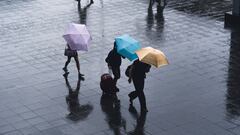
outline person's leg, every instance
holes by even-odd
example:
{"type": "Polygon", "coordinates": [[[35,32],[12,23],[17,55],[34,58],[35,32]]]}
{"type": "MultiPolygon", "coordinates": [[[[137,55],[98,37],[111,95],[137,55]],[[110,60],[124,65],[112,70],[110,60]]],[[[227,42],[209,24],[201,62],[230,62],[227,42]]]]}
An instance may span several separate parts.
{"type": "Polygon", "coordinates": [[[117,80],[120,79],[120,67],[112,67],[112,71],[114,76],[114,82],[117,83],[117,80]]]}
{"type": "Polygon", "coordinates": [[[138,95],[137,91],[139,83],[138,85],[138,79],[134,77],[132,78],[135,90],[136,91],[133,91],[130,93],[128,95],[130,99],[129,98],[130,104],[132,104],[134,99],[139,96],[138,95]]]}
{"type": "Polygon", "coordinates": [[[76,56],[74,57],[76,64],[76,65],[78,72],[79,76],[80,74],[80,78],[83,82],[85,80],[83,76],[85,75],[83,74],[81,74],[80,71],[80,66],[78,56],[76,56]]]}
{"type": "Polygon", "coordinates": [[[75,60],[77,69],[80,74],[80,66],[78,56],[75,56],[74,59],[75,60]]]}
{"type": "Polygon", "coordinates": [[[120,67],[110,67],[112,68],[112,72],[114,77],[113,81],[114,83],[114,87],[117,93],[118,91],[119,93],[119,88],[116,86],[117,82],[117,81],[120,77],[120,67]]]}
{"type": "Polygon", "coordinates": [[[133,100],[138,96],[136,90],[131,92],[128,94],[128,95],[131,100],[133,100]]]}
{"type": "Polygon", "coordinates": [[[81,76],[85,76],[84,75],[80,73],[80,66],[78,56],[76,56],[74,57],[76,64],[76,65],[78,72],[81,76]]]}
{"type": "Polygon", "coordinates": [[[64,67],[63,68],[63,69],[66,73],[68,71],[67,68],[67,67],[71,60],[71,56],[68,56],[68,58],[66,62],[64,67]]]}
{"type": "Polygon", "coordinates": [[[136,99],[137,95],[137,92],[135,91],[133,91],[128,94],[129,98],[130,105],[133,105],[133,100],[136,99]]]}
{"type": "Polygon", "coordinates": [[[141,107],[141,110],[145,112],[149,111],[147,109],[146,103],[146,99],[145,96],[144,91],[139,91],[139,95],[138,93],[139,97],[139,99],[141,107]]]}
{"type": "Polygon", "coordinates": [[[139,79],[138,83],[138,87],[137,92],[140,104],[141,108],[141,111],[145,112],[149,111],[147,110],[146,101],[146,100],[144,92],[144,78],[140,78],[142,79],[139,79]]]}
{"type": "Polygon", "coordinates": [[[136,89],[136,93],[139,99],[140,104],[141,106],[141,110],[143,111],[147,111],[146,102],[144,91],[143,92],[144,86],[144,77],[137,77],[139,78],[134,78],[133,81],[134,85],[136,89]]]}

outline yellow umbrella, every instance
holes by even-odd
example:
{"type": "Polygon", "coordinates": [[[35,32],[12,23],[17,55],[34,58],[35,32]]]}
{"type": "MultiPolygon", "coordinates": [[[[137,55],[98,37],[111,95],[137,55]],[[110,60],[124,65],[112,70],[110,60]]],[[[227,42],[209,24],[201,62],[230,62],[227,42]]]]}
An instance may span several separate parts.
{"type": "Polygon", "coordinates": [[[146,47],[141,49],[137,51],[136,52],[136,53],[140,61],[145,63],[153,65],[158,68],[159,67],[166,65],[170,64],[169,63],[166,57],[162,51],[155,49],[151,47],[146,47]]]}

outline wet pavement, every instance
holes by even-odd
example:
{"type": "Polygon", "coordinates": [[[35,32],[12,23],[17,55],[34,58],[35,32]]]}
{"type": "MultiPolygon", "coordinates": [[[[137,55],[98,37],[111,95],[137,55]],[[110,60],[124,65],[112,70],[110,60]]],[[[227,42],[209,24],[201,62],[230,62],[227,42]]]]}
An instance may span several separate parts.
{"type": "MultiPolygon", "coordinates": [[[[128,134],[143,135],[238,135],[240,131],[240,90],[239,86],[240,32],[224,29],[224,24],[219,17],[211,17],[211,13],[207,16],[194,12],[189,13],[177,10],[185,5],[169,3],[164,12],[164,18],[160,18],[155,5],[151,11],[147,9],[148,1],[128,0],[100,0],[88,7],[86,1],[82,1],[81,9],[78,8],[76,1],[56,0],[52,1],[42,0],[20,0],[16,1],[2,0],[0,4],[0,83],[0,135],[25,135],[29,134],[38,135],[123,135],[128,134]],[[140,114],[138,100],[134,101],[135,108],[129,108],[128,93],[133,90],[132,84],[128,84],[127,79],[123,73],[130,62],[124,59],[122,66],[122,76],[118,83],[120,90],[118,97],[121,103],[116,103],[110,99],[104,102],[106,97],[102,97],[99,83],[101,74],[108,72],[106,64],[104,60],[108,52],[112,48],[114,37],[126,33],[140,41],[142,46],[151,46],[162,50],[169,59],[170,65],[158,69],[153,67],[147,75],[145,86],[145,91],[149,112],[145,114],[140,114]],[[68,22],[86,23],[92,35],[93,39],[89,52],[80,52],[81,72],[85,74],[85,81],[82,81],[77,100],[72,102],[76,103],[77,108],[76,113],[70,114],[71,108],[66,100],[69,95],[69,90],[64,79],[62,68],[66,59],[63,54],[65,43],[62,35],[68,22]]],[[[77,88],[77,71],[74,62],[70,62],[68,80],[72,88],[77,88]]],[[[221,10],[211,10],[222,18],[221,10]]],[[[227,5],[230,1],[220,1],[218,5],[227,5]]]]}
{"type": "Polygon", "coordinates": [[[223,21],[224,21],[224,14],[232,10],[232,0],[171,0],[171,1],[169,0],[168,5],[168,7],[174,8],[174,9],[191,14],[196,14],[200,16],[208,17],[223,21]]]}

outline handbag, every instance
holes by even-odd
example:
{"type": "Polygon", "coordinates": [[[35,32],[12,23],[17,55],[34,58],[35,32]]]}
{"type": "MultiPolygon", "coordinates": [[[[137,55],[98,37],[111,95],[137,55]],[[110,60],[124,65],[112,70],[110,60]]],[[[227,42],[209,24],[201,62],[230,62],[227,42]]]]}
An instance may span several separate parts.
{"type": "Polygon", "coordinates": [[[65,48],[64,55],[66,56],[73,57],[77,56],[77,52],[74,50],[68,49],[70,48],[65,48]]]}
{"type": "Polygon", "coordinates": [[[125,72],[125,74],[126,76],[131,78],[132,74],[133,64],[132,64],[128,66],[125,72]]]}

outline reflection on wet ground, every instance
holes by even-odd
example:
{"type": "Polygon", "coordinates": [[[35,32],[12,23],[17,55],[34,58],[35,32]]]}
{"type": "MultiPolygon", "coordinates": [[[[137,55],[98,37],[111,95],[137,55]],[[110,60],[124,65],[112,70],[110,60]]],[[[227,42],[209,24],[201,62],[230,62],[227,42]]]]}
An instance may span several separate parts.
{"type": "Polygon", "coordinates": [[[240,66],[239,62],[240,58],[240,44],[239,46],[240,41],[239,36],[240,38],[240,33],[238,32],[233,31],[231,34],[231,38],[229,63],[228,71],[227,88],[227,96],[226,94],[227,99],[226,103],[227,115],[230,120],[233,119],[240,119],[238,118],[240,115],[240,84],[239,86],[240,78],[240,66]]]}
{"type": "Polygon", "coordinates": [[[105,119],[107,124],[108,124],[110,129],[113,131],[114,135],[120,135],[122,131],[123,132],[126,132],[126,120],[122,117],[121,113],[120,102],[117,98],[106,94],[104,94],[101,96],[101,100],[100,102],[102,111],[105,113],[106,117],[105,119]]]}
{"type": "Polygon", "coordinates": [[[149,10],[149,1],[127,0],[104,0],[96,1],[90,6],[86,6],[90,1],[82,1],[79,9],[76,1],[56,0],[52,1],[42,0],[24,0],[18,1],[0,0],[0,83],[0,134],[17,134],[24,135],[31,134],[36,135],[43,134],[72,135],[112,135],[116,134],[175,135],[238,135],[240,130],[239,104],[239,43],[239,31],[230,31],[225,29],[221,19],[231,2],[227,1],[174,0],[169,2],[162,15],[156,4],[149,10]],[[170,60],[170,65],[159,69],[153,68],[147,76],[145,84],[145,91],[148,110],[147,114],[139,113],[139,105],[136,101],[136,109],[130,106],[127,94],[134,89],[132,85],[128,83],[124,73],[129,61],[124,60],[121,69],[122,75],[117,85],[120,91],[117,95],[120,102],[116,102],[112,99],[103,97],[99,86],[100,76],[108,71],[107,66],[104,60],[107,54],[112,48],[112,44],[115,37],[126,33],[140,41],[142,47],[149,46],[162,50],[170,60]],[[81,83],[78,79],[75,63],[70,63],[69,68],[70,73],[64,80],[62,76],[62,69],[65,58],[63,54],[65,43],[62,37],[65,27],[70,22],[82,23],[86,24],[93,38],[89,51],[85,53],[79,52],[81,72],[85,74],[85,81],[81,83]],[[76,90],[69,85],[77,83],[76,90]],[[210,16],[211,18],[200,16],[210,16]]]}
{"type": "Polygon", "coordinates": [[[224,20],[224,16],[223,16],[225,12],[228,12],[232,10],[232,1],[230,0],[169,0],[168,3],[168,7],[170,7],[187,13],[196,14],[202,16],[207,16],[218,19],[219,20],[224,20]]]}
{"type": "Polygon", "coordinates": [[[80,24],[88,24],[86,23],[87,17],[87,9],[93,4],[91,3],[90,3],[83,7],[81,7],[81,3],[79,3],[78,6],[78,11],[80,20],[80,24]]]}
{"type": "Polygon", "coordinates": [[[67,117],[68,118],[74,121],[77,121],[86,119],[89,114],[90,114],[93,109],[93,108],[90,104],[80,105],[79,98],[79,93],[80,89],[81,79],[80,75],[78,75],[78,79],[76,89],[73,89],[70,84],[68,80],[68,74],[69,74],[68,72],[63,74],[66,84],[66,85],[68,89],[68,95],[66,97],[66,102],[68,105],[68,109],[70,112],[67,117]]]}
{"type": "Polygon", "coordinates": [[[136,125],[134,129],[134,130],[131,131],[127,134],[132,135],[145,135],[144,127],[146,119],[147,113],[145,112],[141,112],[140,115],[138,113],[135,107],[131,105],[130,104],[129,111],[135,119],[136,121],[136,125]]]}

